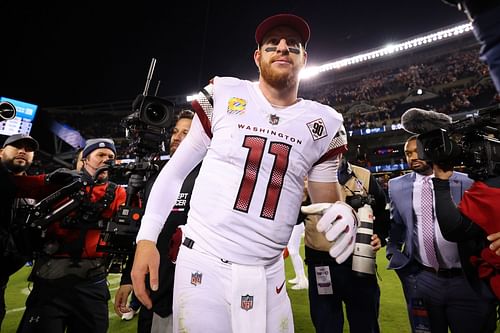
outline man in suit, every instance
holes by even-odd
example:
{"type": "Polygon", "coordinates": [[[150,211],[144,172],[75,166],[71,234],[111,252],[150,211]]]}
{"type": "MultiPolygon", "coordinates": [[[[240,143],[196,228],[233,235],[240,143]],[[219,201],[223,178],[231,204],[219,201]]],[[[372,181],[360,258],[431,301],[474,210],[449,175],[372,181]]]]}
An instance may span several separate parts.
{"type": "MultiPolygon", "coordinates": [[[[407,305],[412,331],[439,333],[456,332],[470,333],[475,332],[495,332],[494,308],[489,300],[482,298],[470,287],[463,272],[457,243],[446,241],[443,237],[436,218],[432,186],[433,169],[431,163],[420,159],[417,153],[416,136],[412,136],[406,141],[404,150],[407,162],[413,172],[400,176],[389,181],[389,192],[391,216],[392,220],[387,247],[387,256],[389,260],[389,269],[395,269],[401,281],[407,305]]],[[[463,173],[454,172],[450,180],[450,191],[455,203],[459,203],[463,194],[474,182],[463,173]]]]}

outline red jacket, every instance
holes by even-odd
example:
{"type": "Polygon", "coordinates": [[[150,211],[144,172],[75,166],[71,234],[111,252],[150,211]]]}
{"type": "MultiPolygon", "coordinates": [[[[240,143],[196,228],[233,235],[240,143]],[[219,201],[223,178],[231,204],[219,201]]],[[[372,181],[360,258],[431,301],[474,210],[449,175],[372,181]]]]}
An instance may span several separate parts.
{"type": "MultiPolygon", "coordinates": [[[[472,221],[483,229],[488,234],[497,233],[500,229],[500,219],[499,221],[500,210],[499,206],[500,202],[500,188],[491,187],[480,181],[476,181],[464,195],[459,205],[460,211],[472,221]]],[[[497,256],[490,248],[486,247],[481,251],[481,257],[471,256],[471,261],[478,271],[479,277],[487,281],[498,299],[500,299],[500,263],[500,256],[497,256]]]]}

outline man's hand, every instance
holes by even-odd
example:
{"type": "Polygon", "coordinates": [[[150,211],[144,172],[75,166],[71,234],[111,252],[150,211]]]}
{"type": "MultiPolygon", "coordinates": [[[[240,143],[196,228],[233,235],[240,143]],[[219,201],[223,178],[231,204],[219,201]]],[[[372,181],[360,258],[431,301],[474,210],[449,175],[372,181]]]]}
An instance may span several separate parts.
{"type": "Polygon", "coordinates": [[[134,291],[136,296],[143,305],[150,309],[152,308],[152,301],[145,287],[146,274],[150,273],[150,280],[149,282],[152,290],[154,291],[158,290],[159,281],[158,280],[158,272],[160,260],[160,256],[155,243],[147,240],[140,240],[137,244],[131,275],[134,291]]]}
{"type": "Polygon", "coordinates": [[[371,237],[371,240],[370,245],[372,246],[372,250],[375,252],[377,252],[381,247],[381,241],[377,234],[373,234],[371,237]]]}
{"type": "Polygon", "coordinates": [[[492,242],[489,247],[492,251],[495,251],[496,255],[500,256],[500,232],[496,232],[498,233],[491,234],[487,236],[487,239],[491,242],[492,242]]]}
{"type": "Polygon", "coordinates": [[[114,309],[116,314],[121,318],[123,314],[124,313],[128,311],[128,298],[130,294],[131,294],[133,290],[133,286],[130,284],[125,284],[120,286],[115,295],[114,309]]]}
{"type": "Polygon", "coordinates": [[[317,231],[324,233],[327,240],[334,243],[328,253],[340,264],[347,260],[354,250],[355,240],[355,236],[357,231],[358,219],[352,208],[346,204],[339,201],[335,203],[317,203],[301,207],[301,211],[305,214],[321,214],[322,216],[316,225],[317,231]]]}
{"type": "Polygon", "coordinates": [[[82,173],[78,171],[64,168],[60,168],[46,175],[45,178],[46,183],[58,185],[66,185],[82,177],[82,173]]]}
{"type": "Polygon", "coordinates": [[[137,190],[138,191],[144,188],[146,181],[144,175],[136,174],[132,174],[129,179],[128,182],[128,186],[133,188],[137,190]]]}

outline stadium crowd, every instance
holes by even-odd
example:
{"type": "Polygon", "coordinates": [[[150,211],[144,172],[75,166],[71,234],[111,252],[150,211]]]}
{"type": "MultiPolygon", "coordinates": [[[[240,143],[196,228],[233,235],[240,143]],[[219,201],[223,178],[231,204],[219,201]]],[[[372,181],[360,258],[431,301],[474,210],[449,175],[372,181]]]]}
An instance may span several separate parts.
{"type": "Polygon", "coordinates": [[[349,82],[334,82],[305,92],[306,98],[311,98],[332,106],[344,115],[344,124],[347,129],[354,129],[378,127],[390,125],[398,122],[403,112],[412,106],[417,105],[443,113],[450,114],[481,108],[500,102],[500,96],[496,91],[490,79],[487,66],[477,58],[478,49],[474,48],[457,53],[432,59],[427,62],[389,70],[384,70],[373,73],[368,73],[361,79],[349,82]],[[407,98],[413,96],[412,100],[407,98]]]}

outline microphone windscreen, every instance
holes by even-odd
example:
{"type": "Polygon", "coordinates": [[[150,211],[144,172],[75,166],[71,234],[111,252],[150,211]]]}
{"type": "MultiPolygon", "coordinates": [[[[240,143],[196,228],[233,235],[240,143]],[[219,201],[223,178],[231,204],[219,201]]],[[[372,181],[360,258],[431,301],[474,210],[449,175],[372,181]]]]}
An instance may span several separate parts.
{"type": "Polygon", "coordinates": [[[401,117],[401,123],[404,130],[410,133],[415,134],[420,134],[428,132],[433,130],[440,129],[446,129],[452,122],[452,118],[445,114],[433,111],[425,110],[417,108],[409,108],[401,117]]]}

